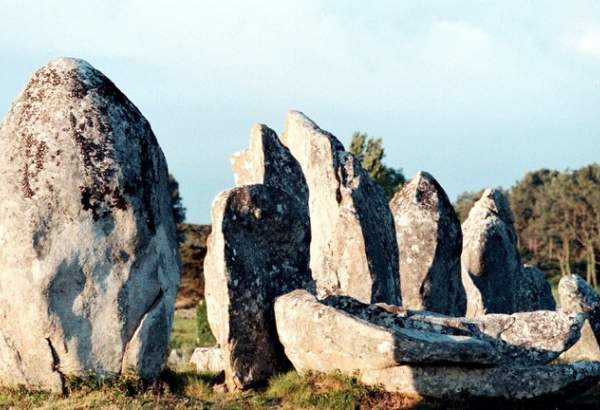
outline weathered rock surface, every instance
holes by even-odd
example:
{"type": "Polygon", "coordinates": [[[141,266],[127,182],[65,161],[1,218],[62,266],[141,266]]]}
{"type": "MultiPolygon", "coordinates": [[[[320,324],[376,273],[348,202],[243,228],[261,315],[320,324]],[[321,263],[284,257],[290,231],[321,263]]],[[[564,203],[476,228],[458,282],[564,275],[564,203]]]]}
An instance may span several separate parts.
{"type": "Polygon", "coordinates": [[[366,322],[391,329],[401,329],[474,338],[490,344],[503,365],[532,365],[549,363],[574,345],[580,339],[580,331],[586,320],[585,314],[565,314],[560,312],[546,311],[516,313],[511,315],[501,314],[484,315],[475,319],[469,319],[445,316],[431,312],[407,310],[401,307],[382,304],[366,305],[352,298],[341,296],[331,296],[321,302],[327,305],[343,311],[366,322]]]}
{"type": "Polygon", "coordinates": [[[364,371],[359,378],[365,384],[382,386],[385,390],[407,394],[414,394],[441,399],[462,400],[472,399],[517,401],[569,395],[585,391],[596,384],[600,379],[600,362],[581,362],[567,365],[546,365],[527,367],[466,368],[456,367],[418,367],[402,366],[385,369],[364,371]]]}
{"type": "Polygon", "coordinates": [[[194,351],[190,360],[190,363],[194,365],[197,372],[202,373],[210,372],[211,373],[219,373],[224,371],[224,362],[222,350],[218,347],[210,347],[208,348],[198,348],[194,351]]]}
{"type": "Polygon", "coordinates": [[[263,382],[274,373],[288,365],[277,338],[273,310],[273,303],[275,298],[292,290],[306,287],[311,281],[309,266],[309,249],[310,231],[300,203],[281,190],[263,185],[250,185],[222,192],[213,202],[212,217],[213,230],[208,243],[208,251],[205,261],[206,301],[210,326],[223,352],[226,381],[230,389],[247,388],[263,382]]]}
{"type": "Polygon", "coordinates": [[[331,134],[323,130],[300,112],[292,111],[287,116],[282,141],[301,165],[309,190],[309,206],[312,231],[312,240],[310,246],[312,273],[322,293],[339,293],[349,295],[367,303],[380,302],[399,304],[400,300],[398,249],[393,226],[393,219],[383,190],[372,181],[355,157],[344,151],[343,145],[331,134]]]}
{"type": "Polygon", "coordinates": [[[513,216],[506,197],[501,191],[494,189],[488,189],[483,194],[481,198],[474,206],[462,226],[463,236],[463,250],[461,259],[462,269],[462,279],[467,295],[467,306],[466,317],[472,317],[492,313],[512,313],[518,310],[517,296],[519,292],[521,269],[521,262],[517,247],[517,237],[514,226],[513,216]]]}
{"type": "Polygon", "coordinates": [[[207,239],[211,231],[211,225],[200,225],[185,223],[179,225],[178,228],[183,236],[183,240],[180,244],[179,248],[181,257],[182,267],[181,278],[176,301],[175,309],[187,309],[194,308],[204,297],[204,260],[207,249],[206,245],[207,239]]]}
{"type": "Polygon", "coordinates": [[[108,375],[132,369],[147,378],[157,377],[165,360],[180,270],[175,229],[167,186],[168,174],[166,162],[148,122],[131,102],[101,73],[84,61],[71,59],[57,59],[38,70],[12,106],[0,129],[0,299],[0,381],[5,384],[61,391],[64,376],[93,372],[108,375]]]}
{"type": "Polygon", "coordinates": [[[556,310],[556,303],[552,294],[552,290],[549,282],[547,281],[545,273],[538,268],[533,266],[525,265],[521,269],[520,282],[517,288],[518,293],[516,303],[516,311],[521,312],[531,312],[541,310],[556,310]]]}
{"type": "Polygon", "coordinates": [[[460,223],[452,205],[446,194],[434,177],[425,172],[420,172],[396,194],[389,204],[394,218],[399,249],[402,298],[402,305],[407,309],[425,310],[453,316],[463,316],[466,310],[466,295],[461,279],[461,269],[460,260],[462,249],[462,235],[460,223]]]}
{"type": "Polygon", "coordinates": [[[560,361],[565,362],[573,362],[585,360],[600,361],[600,346],[591,326],[587,319],[581,330],[581,336],[577,342],[569,349],[562,354],[559,358],[560,361]]]}
{"type": "Polygon", "coordinates": [[[308,187],[301,167],[297,160],[292,156],[288,148],[282,144],[274,131],[262,124],[255,124],[251,130],[250,147],[233,155],[231,159],[235,182],[238,187],[246,185],[262,184],[280,189],[298,200],[305,208],[308,215],[308,187]]]}
{"type": "Polygon", "coordinates": [[[558,288],[558,293],[560,308],[563,312],[570,313],[577,313],[581,312],[587,314],[592,328],[597,339],[600,341],[600,294],[593,289],[584,279],[577,275],[571,275],[561,278],[558,288]]]}
{"type": "Polygon", "coordinates": [[[404,363],[456,363],[488,365],[498,363],[500,359],[494,348],[487,342],[466,336],[445,335],[438,332],[432,333],[364,319],[353,315],[345,311],[318,301],[315,296],[304,290],[297,290],[277,299],[275,305],[277,332],[286,354],[296,369],[301,371],[312,370],[323,372],[341,371],[351,373],[355,371],[389,368],[404,363]]]}

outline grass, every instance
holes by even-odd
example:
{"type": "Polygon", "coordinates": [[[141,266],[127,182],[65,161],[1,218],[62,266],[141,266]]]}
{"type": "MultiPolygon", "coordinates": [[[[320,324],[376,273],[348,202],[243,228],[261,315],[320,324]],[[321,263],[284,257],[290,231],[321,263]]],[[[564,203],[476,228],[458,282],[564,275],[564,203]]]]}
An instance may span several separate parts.
{"type": "Polygon", "coordinates": [[[196,307],[196,318],[176,317],[174,321],[170,343],[170,349],[176,349],[185,354],[191,354],[196,347],[205,347],[214,346],[216,342],[209,328],[206,309],[206,304],[202,302],[196,307]]]}

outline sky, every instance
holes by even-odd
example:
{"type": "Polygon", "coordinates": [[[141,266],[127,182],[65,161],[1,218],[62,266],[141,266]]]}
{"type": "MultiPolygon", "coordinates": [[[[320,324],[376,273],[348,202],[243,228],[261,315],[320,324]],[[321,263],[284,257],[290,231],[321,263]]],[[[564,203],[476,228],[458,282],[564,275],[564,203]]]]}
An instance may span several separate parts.
{"type": "Polygon", "coordinates": [[[53,58],[64,56],[83,58],[107,75],[138,107],[149,120],[167,158],[171,171],[179,181],[189,222],[209,223],[211,203],[216,194],[234,185],[228,157],[247,146],[252,125],[260,121],[280,133],[287,110],[299,109],[347,145],[354,130],[383,138],[389,166],[402,168],[408,178],[422,169],[434,174],[453,200],[460,192],[494,186],[510,187],[528,171],[540,168],[566,169],[600,161],[600,1],[452,1],[448,0],[380,1],[349,0],[197,1],[106,0],[102,1],[0,0],[0,117],[4,115],[35,70],[53,58]]]}

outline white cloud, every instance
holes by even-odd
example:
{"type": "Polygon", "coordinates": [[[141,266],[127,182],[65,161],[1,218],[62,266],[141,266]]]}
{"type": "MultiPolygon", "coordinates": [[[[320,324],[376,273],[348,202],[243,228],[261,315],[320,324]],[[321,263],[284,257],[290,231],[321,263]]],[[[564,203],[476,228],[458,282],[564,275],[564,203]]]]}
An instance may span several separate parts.
{"type": "Polygon", "coordinates": [[[585,55],[595,58],[600,58],[600,27],[596,27],[587,30],[581,33],[572,43],[572,47],[577,51],[585,55]]]}

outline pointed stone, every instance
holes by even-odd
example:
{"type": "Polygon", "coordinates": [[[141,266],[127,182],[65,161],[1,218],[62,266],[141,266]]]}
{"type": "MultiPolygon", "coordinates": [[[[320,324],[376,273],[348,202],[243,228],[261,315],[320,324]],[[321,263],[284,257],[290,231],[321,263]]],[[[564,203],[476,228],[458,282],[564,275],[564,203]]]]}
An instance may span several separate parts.
{"type": "Polygon", "coordinates": [[[0,129],[0,239],[3,250],[0,256],[0,380],[4,384],[61,391],[64,377],[91,373],[111,375],[132,370],[146,378],[157,377],[165,361],[180,270],[175,229],[172,213],[166,161],[148,122],[137,109],[108,78],[83,60],[57,59],[38,70],[12,106],[0,129]]]}
{"type": "Polygon", "coordinates": [[[367,303],[378,301],[396,304],[400,302],[398,251],[391,214],[383,190],[372,181],[355,157],[344,151],[343,145],[331,134],[321,129],[303,114],[293,110],[287,116],[282,141],[298,161],[303,171],[309,190],[309,204],[312,240],[310,245],[312,273],[322,294],[339,293],[352,296],[367,303]]]}
{"type": "Polygon", "coordinates": [[[396,235],[399,248],[402,297],[403,307],[416,310],[425,310],[453,316],[463,316],[466,309],[466,295],[461,279],[460,259],[462,250],[462,235],[460,223],[454,209],[445,192],[433,176],[425,172],[420,172],[397,193],[389,204],[395,221],[396,235]]]}
{"type": "Polygon", "coordinates": [[[230,390],[245,389],[263,383],[276,372],[286,369],[289,364],[277,339],[274,319],[273,304],[276,297],[298,288],[305,288],[311,281],[309,266],[309,227],[305,219],[302,204],[281,190],[263,185],[249,185],[223,192],[213,201],[212,218],[213,231],[208,241],[208,249],[205,262],[206,299],[209,325],[222,351],[226,382],[230,390]]]}
{"type": "Polygon", "coordinates": [[[466,317],[472,317],[492,313],[512,313],[518,311],[518,288],[520,284],[521,268],[521,262],[517,247],[517,239],[512,212],[509,206],[507,198],[501,191],[494,189],[488,189],[483,194],[480,200],[474,205],[462,227],[463,235],[463,250],[461,259],[462,269],[462,279],[467,295],[467,306],[466,317]]]}

